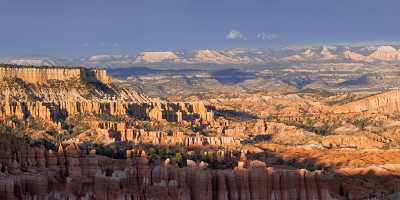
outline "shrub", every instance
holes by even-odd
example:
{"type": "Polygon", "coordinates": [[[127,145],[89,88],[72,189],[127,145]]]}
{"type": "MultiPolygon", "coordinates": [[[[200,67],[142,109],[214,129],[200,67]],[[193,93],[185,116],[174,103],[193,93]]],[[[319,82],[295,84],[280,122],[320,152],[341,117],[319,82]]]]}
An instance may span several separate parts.
{"type": "Polygon", "coordinates": [[[362,130],[364,130],[366,126],[369,126],[367,125],[371,122],[367,119],[357,119],[353,121],[352,124],[358,128],[362,130]]]}
{"type": "Polygon", "coordinates": [[[177,154],[176,152],[175,158],[178,165],[181,166],[183,163],[183,156],[179,151],[177,154]]]}

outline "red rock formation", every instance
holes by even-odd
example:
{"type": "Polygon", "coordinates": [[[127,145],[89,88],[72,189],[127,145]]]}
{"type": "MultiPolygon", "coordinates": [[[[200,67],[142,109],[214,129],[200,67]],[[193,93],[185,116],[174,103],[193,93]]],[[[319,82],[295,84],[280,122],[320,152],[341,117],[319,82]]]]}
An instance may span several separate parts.
{"type": "Polygon", "coordinates": [[[237,170],[216,170],[212,171],[199,168],[177,168],[167,163],[154,166],[149,166],[145,152],[138,155],[128,150],[126,160],[114,160],[106,158],[95,157],[93,151],[89,154],[80,151],[76,145],[71,144],[64,150],[61,146],[57,154],[51,151],[44,153],[43,148],[33,148],[26,145],[14,144],[6,142],[0,145],[1,152],[0,157],[0,163],[8,169],[1,173],[6,174],[0,177],[0,194],[2,199],[19,199],[34,198],[39,199],[54,198],[59,199],[91,197],[98,199],[122,199],[126,198],[141,199],[207,199],[211,200],[218,199],[323,199],[329,199],[331,195],[324,179],[320,178],[321,174],[305,171],[289,171],[259,166],[253,168],[237,170]],[[18,155],[22,158],[31,158],[29,170],[20,166],[23,161],[15,159],[12,155],[20,149],[24,149],[28,151],[19,151],[18,155]],[[37,152],[35,156],[29,155],[29,151],[37,152]]]}
{"type": "Polygon", "coordinates": [[[50,80],[57,80],[61,81],[72,80],[81,80],[87,82],[95,83],[97,82],[107,84],[111,83],[111,79],[107,75],[105,69],[96,69],[74,68],[38,67],[24,67],[10,66],[8,67],[0,67],[0,79],[7,78],[19,78],[29,83],[35,84],[44,83],[50,80]]]}
{"type": "MultiPolygon", "coordinates": [[[[47,122],[51,122],[56,123],[63,120],[62,116],[73,116],[79,114],[85,114],[90,113],[114,115],[132,115],[136,117],[158,121],[164,120],[174,122],[203,120],[206,123],[210,123],[213,119],[212,112],[204,111],[204,113],[191,112],[178,110],[165,110],[168,108],[166,103],[129,103],[121,101],[110,101],[106,102],[90,101],[68,101],[47,103],[39,101],[29,102],[14,102],[5,101],[0,103],[0,118],[3,118],[15,116],[19,119],[23,119],[29,116],[41,119],[47,122]],[[202,115],[209,116],[205,118],[201,118],[202,115]]],[[[186,107],[190,107],[192,105],[187,103],[186,107]]],[[[184,106],[183,110],[188,110],[184,106]]]]}
{"type": "Polygon", "coordinates": [[[356,112],[379,113],[396,113],[400,112],[400,89],[395,89],[375,95],[359,100],[335,107],[334,110],[335,113],[347,113],[356,112]]]}

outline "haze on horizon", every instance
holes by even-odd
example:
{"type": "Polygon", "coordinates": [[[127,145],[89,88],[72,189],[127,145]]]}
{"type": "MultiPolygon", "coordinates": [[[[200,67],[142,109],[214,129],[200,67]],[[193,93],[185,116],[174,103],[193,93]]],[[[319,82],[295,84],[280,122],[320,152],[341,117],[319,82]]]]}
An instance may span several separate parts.
{"type": "Polygon", "coordinates": [[[373,42],[397,42],[400,28],[396,23],[400,18],[400,14],[397,9],[400,5],[400,1],[390,0],[377,1],[371,0],[331,1],[310,0],[302,1],[271,1],[253,0],[249,1],[229,0],[214,1],[210,0],[195,1],[161,0],[132,1],[124,0],[118,2],[101,0],[85,1],[72,0],[63,2],[47,0],[35,1],[11,1],[3,0],[0,9],[0,23],[3,28],[0,34],[0,57],[27,56],[46,56],[75,57],[98,54],[133,54],[141,51],[155,50],[211,48],[234,48],[238,47],[253,48],[265,48],[281,46],[316,44],[373,42]]]}

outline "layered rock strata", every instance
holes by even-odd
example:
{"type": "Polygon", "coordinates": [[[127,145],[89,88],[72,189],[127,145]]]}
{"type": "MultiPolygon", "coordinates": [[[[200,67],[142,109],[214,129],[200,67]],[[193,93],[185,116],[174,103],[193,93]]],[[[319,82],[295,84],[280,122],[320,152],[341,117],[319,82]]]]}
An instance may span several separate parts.
{"type": "Polygon", "coordinates": [[[0,79],[7,78],[18,78],[30,83],[36,84],[40,83],[44,83],[51,80],[57,80],[61,81],[72,80],[80,80],[91,83],[97,83],[110,84],[111,80],[104,69],[98,69],[74,68],[48,67],[27,67],[8,65],[0,66],[0,79]]]}
{"type": "Polygon", "coordinates": [[[142,119],[160,121],[164,120],[172,122],[177,122],[201,120],[204,123],[213,123],[213,112],[207,109],[203,104],[198,102],[192,103],[169,103],[163,102],[133,103],[121,101],[106,101],[102,102],[96,101],[81,101],[73,102],[69,101],[63,102],[44,102],[40,101],[30,102],[5,101],[0,103],[0,118],[6,118],[15,116],[22,120],[30,116],[54,123],[61,122],[67,117],[82,114],[95,114],[118,115],[127,115],[136,117],[142,119]]]}
{"type": "Polygon", "coordinates": [[[396,113],[400,111],[400,89],[395,89],[388,91],[359,100],[335,107],[334,110],[335,113],[345,113],[356,112],[379,113],[396,113]]]}
{"type": "Polygon", "coordinates": [[[30,116],[42,119],[49,122],[62,122],[66,117],[81,114],[129,115],[148,120],[164,120],[174,122],[193,121],[198,119],[205,123],[211,123],[213,120],[213,114],[202,102],[184,103],[172,103],[156,100],[152,100],[145,96],[133,90],[120,87],[111,83],[111,78],[107,75],[105,70],[80,68],[32,67],[27,67],[8,65],[0,66],[0,118],[16,116],[20,119],[25,119],[30,116]]]}

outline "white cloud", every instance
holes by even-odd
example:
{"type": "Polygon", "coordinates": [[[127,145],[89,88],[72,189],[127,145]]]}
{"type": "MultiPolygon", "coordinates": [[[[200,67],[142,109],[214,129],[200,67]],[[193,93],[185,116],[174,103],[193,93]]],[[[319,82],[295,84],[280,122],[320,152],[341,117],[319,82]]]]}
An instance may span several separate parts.
{"type": "Polygon", "coordinates": [[[231,30],[231,31],[227,33],[226,38],[227,39],[236,40],[234,39],[245,40],[248,39],[240,32],[235,30],[231,30]]]}
{"type": "Polygon", "coordinates": [[[277,38],[278,36],[277,34],[273,33],[262,32],[257,34],[257,38],[261,39],[262,40],[272,40],[277,38]]]}

